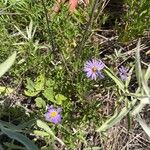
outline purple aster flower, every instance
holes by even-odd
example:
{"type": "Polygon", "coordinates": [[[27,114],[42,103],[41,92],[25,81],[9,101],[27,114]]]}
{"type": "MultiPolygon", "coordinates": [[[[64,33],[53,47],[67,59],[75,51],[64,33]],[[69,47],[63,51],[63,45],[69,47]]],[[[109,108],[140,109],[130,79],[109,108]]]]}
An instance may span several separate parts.
{"type": "Polygon", "coordinates": [[[119,74],[122,80],[127,80],[128,75],[129,77],[128,70],[128,69],[122,66],[119,68],[119,74]]]}
{"type": "Polygon", "coordinates": [[[48,109],[48,111],[44,114],[46,115],[44,115],[46,120],[50,122],[54,122],[52,123],[57,124],[61,121],[61,113],[60,115],[61,109],[60,108],[56,109],[57,108],[53,108],[53,106],[49,106],[48,109]]]}
{"type": "Polygon", "coordinates": [[[86,62],[84,66],[84,70],[86,73],[87,77],[91,78],[92,79],[96,80],[96,79],[99,75],[101,78],[105,78],[104,77],[101,72],[101,71],[105,66],[105,64],[100,60],[93,59],[89,61],[86,61],[86,62]]]}

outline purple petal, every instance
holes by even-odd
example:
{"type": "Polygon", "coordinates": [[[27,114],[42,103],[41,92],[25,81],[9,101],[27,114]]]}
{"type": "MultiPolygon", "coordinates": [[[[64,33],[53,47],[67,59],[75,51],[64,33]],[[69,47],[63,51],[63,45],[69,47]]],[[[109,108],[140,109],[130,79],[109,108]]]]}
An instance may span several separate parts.
{"type": "Polygon", "coordinates": [[[61,118],[60,113],[59,115],[55,116],[57,117],[51,118],[51,122],[55,123],[56,124],[60,122],[61,120],[61,118]]]}
{"type": "Polygon", "coordinates": [[[93,73],[91,77],[92,79],[96,80],[97,77],[95,73],[93,73]]]}
{"type": "Polygon", "coordinates": [[[89,61],[86,61],[85,65],[84,66],[84,70],[83,68],[84,72],[86,72],[87,77],[91,77],[89,78],[96,80],[97,76],[104,77],[101,73],[100,76],[98,73],[93,71],[94,66],[98,72],[99,71],[102,70],[105,66],[105,64],[100,60],[93,59],[89,61]]]}
{"type": "Polygon", "coordinates": [[[104,78],[104,75],[99,71],[98,70],[98,75],[102,78],[104,78]]]}
{"type": "Polygon", "coordinates": [[[88,76],[86,77],[90,77],[93,73],[94,72],[90,71],[89,72],[88,71],[86,75],[88,76]]]}
{"type": "Polygon", "coordinates": [[[128,69],[122,66],[119,68],[119,74],[122,80],[127,80],[128,75],[129,77],[128,73],[128,69]]]}
{"type": "Polygon", "coordinates": [[[87,72],[91,71],[91,68],[86,67],[85,69],[84,67],[84,71],[87,72]]]}

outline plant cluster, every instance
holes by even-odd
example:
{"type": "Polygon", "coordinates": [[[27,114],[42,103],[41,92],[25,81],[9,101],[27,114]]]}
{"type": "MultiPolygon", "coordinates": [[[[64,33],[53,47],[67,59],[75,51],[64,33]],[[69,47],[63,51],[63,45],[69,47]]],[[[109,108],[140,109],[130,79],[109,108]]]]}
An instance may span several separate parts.
{"type": "MultiPolygon", "coordinates": [[[[125,14],[120,16],[120,20],[115,20],[115,27],[108,30],[106,25],[111,15],[107,10],[111,5],[110,0],[96,0],[92,1],[84,0],[83,1],[71,0],[67,3],[63,0],[53,1],[47,0],[2,0],[0,3],[0,47],[1,53],[0,76],[1,80],[0,91],[1,96],[0,103],[0,150],[7,149],[48,150],[67,149],[72,150],[81,149],[86,150],[90,149],[95,150],[105,150],[102,145],[101,138],[105,139],[106,131],[127,117],[128,130],[131,130],[132,120],[136,120],[145,132],[150,138],[150,130],[149,126],[143,118],[141,114],[143,108],[150,105],[150,89],[149,85],[150,79],[150,64],[140,59],[144,48],[140,38],[148,32],[150,23],[149,18],[149,0],[134,1],[130,0],[124,0],[121,5],[129,10],[125,14]],[[115,49],[115,45],[118,41],[112,46],[112,42],[116,38],[124,43],[138,38],[137,44],[132,51],[132,56],[120,46],[121,48],[115,49]],[[106,107],[104,101],[109,93],[112,95],[109,101],[113,101],[109,114],[103,114],[106,107]],[[103,52],[102,47],[105,42],[108,47],[113,47],[113,52],[103,52]],[[106,33],[112,33],[112,29],[117,36],[109,38],[106,33]],[[132,82],[137,83],[133,90],[131,88],[132,82]],[[98,141],[93,140],[96,135],[98,141]],[[132,57],[131,61],[127,60],[132,57]],[[120,21],[119,25],[116,24],[120,21]]],[[[149,51],[144,55],[149,55],[149,51]]]]}

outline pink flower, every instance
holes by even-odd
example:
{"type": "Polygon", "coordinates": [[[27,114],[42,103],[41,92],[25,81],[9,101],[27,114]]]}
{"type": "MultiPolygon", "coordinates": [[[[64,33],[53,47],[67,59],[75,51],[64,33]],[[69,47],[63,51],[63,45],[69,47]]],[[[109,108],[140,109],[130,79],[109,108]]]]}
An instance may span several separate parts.
{"type": "MultiPolygon", "coordinates": [[[[61,5],[62,5],[67,1],[65,0],[57,0],[57,1],[54,5],[52,9],[53,9],[53,11],[57,13],[57,11],[58,13],[61,7],[61,5]]],[[[74,12],[78,5],[78,1],[80,0],[68,0],[69,2],[69,10],[70,12],[74,12]]],[[[83,0],[84,4],[87,5],[89,4],[89,0],[83,0]]]]}
{"type": "MultiPolygon", "coordinates": [[[[69,10],[70,12],[74,12],[78,4],[78,0],[69,0],[69,10]]],[[[89,0],[83,0],[85,4],[85,5],[89,4],[89,0]]]]}
{"type": "Polygon", "coordinates": [[[70,12],[74,12],[78,4],[78,0],[69,0],[69,10],[70,12]]]}

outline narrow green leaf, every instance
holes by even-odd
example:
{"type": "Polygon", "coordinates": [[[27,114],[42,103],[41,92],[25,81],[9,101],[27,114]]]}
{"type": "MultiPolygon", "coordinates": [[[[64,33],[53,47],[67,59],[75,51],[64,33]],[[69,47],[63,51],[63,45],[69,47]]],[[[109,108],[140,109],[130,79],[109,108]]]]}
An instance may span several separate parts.
{"type": "Polygon", "coordinates": [[[150,89],[148,85],[148,82],[145,82],[145,79],[143,77],[142,82],[143,89],[146,95],[150,97],[150,89]]]}
{"type": "Polygon", "coordinates": [[[131,103],[129,103],[128,107],[124,107],[119,114],[117,113],[116,113],[109,119],[99,128],[98,127],[97,132],[105,131],[109,128],[116,124],[122,119],[124,118],[122,117],[125,117],[135,104],[137,100],[138,99],[134,99],[131,103]]]}
{"type": "Polygon", "coordinates": [[[40,120],[37,120],[37,126],[44,130],[55,139],[61,144],[64,145],[63,141],[55,136],[55,135],[48,125],[44,122],[40,120]]]}
{"type": "MultiPolygon", "coordinates": [[[[26,148],[21,146],[20,146],[13,144],[12,146],[11,143],[5,142],[4,145],[8,147],[9,148],[11,149],[10,150],[26,150],[26,148]],[[11,148],[9,147],[11,146],[11,148]]],[[[8,150],[8,149],[7,148],[7,150],[8,150]]]]}
{"type": "Polygon", "coordinates": [[[129,84],[131,80],[131,76],[134,68],[136,66],[133,66],[129,71],[129,75],[130,75],[127,79],[125,83],[126,88],[128,88],[129,84]]]}
{"type": "Polygon", "coordinates": [[[145,81],[147,82],[150,78],[150,63],[148,67],[148,68],[145,74],[145,81]]]}
{"type": "Polygon", "coordinates": [[[131,127],[131,120],[130,111],[127,115],[128,129],[127,127],[128,131],[130,131],[131,127]]]}
{"type": "Polygon", "coordinates": [[[16,127],[21,130],[22,129],[29,127],[32,127],[33,124],[35,124],[35,119],[32,119],[28,121],[20,124],[16,127]]]}
{"type": "Polygon", "coordinates": [[[20,34],[21,35],[22,35],[24,39],[28,39],[26,35],[16,26],[14,24],[14,26],[18,31],[20,34]]]}
{"type": "Polygon", "coordinates": [[[139,114],[138,117],[136,119],[139,123],[148,136],[150,137],[150,127],[147,127],[149,126],[145,123],[146,122],[142,120],[139,114]]]}
{"type": "Polygon", "coordinates": [[[2,126],[1,127],[1,131],[9,137],[18,141],[24,145],[27,149],[28,150],[38,150],[38,148],[32,141],[22,134],[18,132],[16,132],[10,129],[6,128],[2,126]]]}
{"type": "Polygon", "coordinates": [[[0,77],[6,73],[13,64],[16,58],[16,52],[15,52],[9,57],[8,57],[6,61],[1,64],[0,65],[0,77]]]}
{"type": "MultiPolygon", "coordinates": [[[[0,125],[1,125],[4,127],[8,128],[14,131],[21,131],[20,128],[19,128],[15,125],[9,122],[4,121],[0,120],[0,125]]],[[[0,127],[1,127],[2,126],[0,126],[0,127]]]]}
{"type": "Polygon", "coordinates": [[[100,147],[91,147],[87,148],[82,149],[84,150],[102,150],[102,148],[100,147]]]}
{"type": "Polygon", "coordinates": [[[136,75],[138,82],[140,88],[142,85],[141,79],[142,75],[142,72],[140,58],[140,45],[141,41],[140,38],[137,44],[136,51],[136,57],[135,62],[136,66],[135,64],[136,74],[136,75]]]}
{"type": "Polygon", "coordinates": [[[145,104],[141,102],[135,107],[134,108],[134,109],[131,114],[134,116],[135,115],[141,112],[141,111],[146,104],[145,104]]]}
{"type": "Polygon", "coordinates": [[[104,73],[105,71],[107,75],[111,78],[112,78],[113,81],[118,85],[119,89],[121,89],[124,93],[125,91],[125,87],[123,83],[108,67],[107,66],[105,70],[104,68],[104,73]]]}

